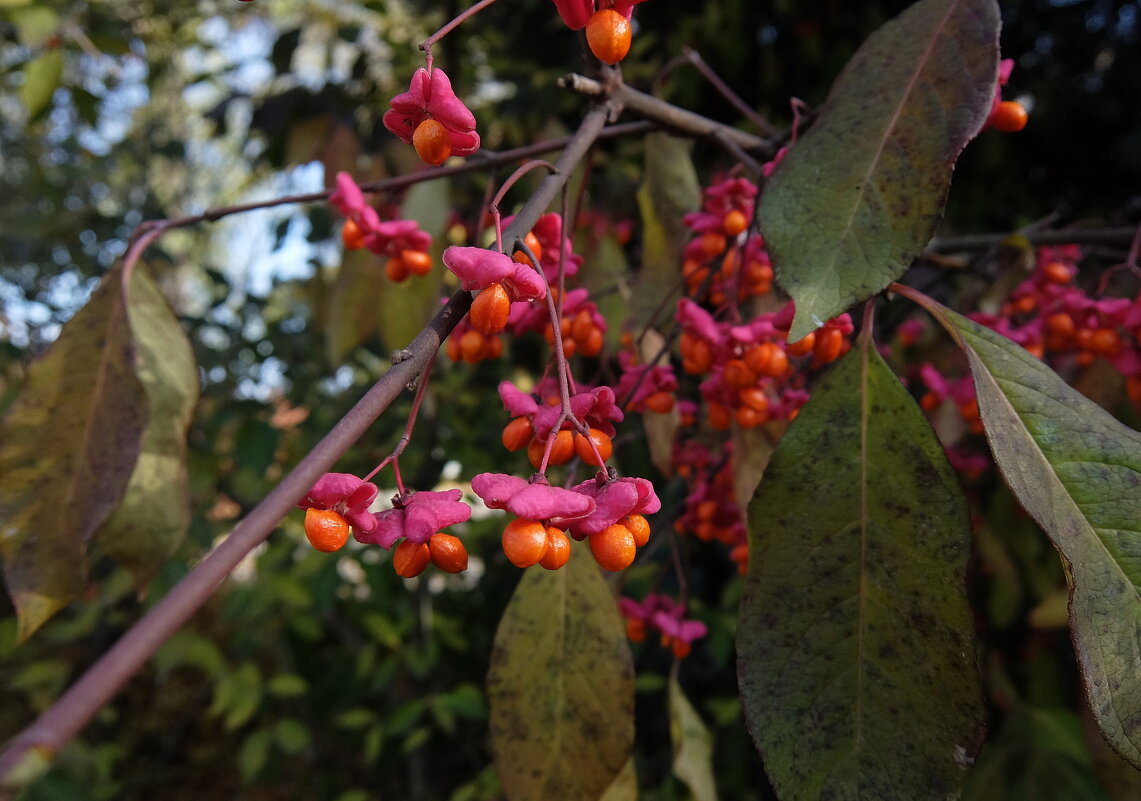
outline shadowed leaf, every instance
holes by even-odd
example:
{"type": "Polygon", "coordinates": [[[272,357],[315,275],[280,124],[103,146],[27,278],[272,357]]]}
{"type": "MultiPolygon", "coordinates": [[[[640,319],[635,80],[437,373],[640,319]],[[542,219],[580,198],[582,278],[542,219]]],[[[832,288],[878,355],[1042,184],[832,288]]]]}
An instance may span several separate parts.
{"type": "Polygon", "coordinates": [[[690,154],[691,142],[661,133],[652,133],[645,137],[645,162],[643,182],[637,193],[643,231],[642,265],[629,298],[631,328],[637,330],[651,322],[650,317],[663,299],[664,290],[679,285],[681,268],[679,254],[691,234],[682,221],[683,216],[698,209],[701,202],[700,188],[690,154]]]}
{"type": "Polygon", "coordinates": [[[512,801],[540,801],[557,797],[561,801],[596,801],[626,765],[633,742],[633,666],[623,623],[610,589],[583,544],[575,543],[569,563],[557,572],[535,567],[526,570],[503,616],[496,635],[488,679],[491,742],[496,768],[506,797],[512,801]]]}
{"type": "Polygon", "coordinates": [[[389,283],[384,271],[383,259],[366,250],[345,251],[342,262],[327,298],[327,310],[325,321],[326,354],[330,365],[335,368],[342,364],[349,353],[375,333],[382,299],[389,283]]]}
{"type": "Polygon", "coordinates": [[[748,724],[780,799],[944,800],[956,794],[982,727],[981,691],[975,665],[972,622],[963,587],[969,547],[968,514],[958,483],[920,410],[874,348],[863,340],[824,378],[780,442],[749,509],[749,565],[738,625],[739,680],[748,724]]]}
{"type": "Polygon", "coordinates": [[[136,372],[146,391],[150,413],[139,456],[122,503],[95,536],[102,549],[132,572],[139,594],[145,594],[148,583],[183,540],[191,518],[186,459],[186,434],[198,396],[197,366],[190,343],[156,285],[143,269],[136,269],[130,282],[128,316],[136,347],[136,372]]]}
{"type": "Polygon", "coordinates": [[[955,159],[986,121],[997,83],[999,16],[994,0],[921,0],[869,37],[838,77],[816,121],[780,163],[760,197],[759,222],[781,284],[797,303],[789,341],[796,341],[831,318],[881,290],[903,273],[931,238],[943,207],[955,159]]]}
{"type": "Polygon", "coordinates": [[[668,694],[669,702],[671,737],[674,751],[673,772],[689,789],[695,801],[716,801],[717,795],[712,766],[712,736],[682,691],[675,675],[671,675],[668,694]]]}
{"type": "Polygon", "coordinates": [[[24,81],[19,90],[19,97],[26,109],[29,120],[35,120],[47,111],[55,89],[59,87],[64,65],[62,50],[55,49],[44,52],[27,63],[24,68],[24,81]]]}
{"type": "Polygon", "coordinates": [[[1063,558],[1070,592],[1069,621],[1091,713],[1110,745],[1137,768],[1141,763],[1141,436],[1064,382],[1057,374],[1014,342],[928,300],[922,303],[952,334],[968,354],[983,422],[994,458],[1011,490],[1053,543],[1063,558]]]}
{"type": "Polygon", "coordinates": [[[3,555],[5,580],[19,617],[18,638],[23,641],[58,610],[78,596],[85,586],[87,540],[120,502],[137,459],[147,418],[147,402],[144,388],[135,373],[135,358],[124,300],[121,269],[110,272],[88,302],[65,326],[43,357],[29,367],[24,387],[0,424],[0,551],[3,555]]]}

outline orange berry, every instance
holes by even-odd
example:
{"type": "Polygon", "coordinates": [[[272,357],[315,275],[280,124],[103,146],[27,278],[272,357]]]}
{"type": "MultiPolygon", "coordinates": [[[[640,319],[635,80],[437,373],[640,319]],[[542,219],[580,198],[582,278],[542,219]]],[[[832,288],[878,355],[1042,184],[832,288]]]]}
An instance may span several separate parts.
{"type": "Polygon", "coordinates": [[[726,279],[732,278],[735,274],[739,263],[739,250],[735,248],[728,251],[722,261],[719,273],[726,279]]]}
{"type": "Polygon", "coordinates": [[[555,443],[551,451],[550,463],[554,465],[559,465],[564,464],[570,460],[574,454],[574,435],[572,431],[563,429],[559,431],[555,436],[555,443]]]}
{"type": "Polygon", "coordinates": [[[773,343],[762,343],[749,348],[744,355],[744,360],[747,366],[756,373],[760,374],[764,374],[772,357],[773,353],[777,348],[773,343]]]}
{"type": "Polygon", "coordinates": [[[740,359],[731,359],[726,364],[724,370],[724,377],[725,383],[732,387],[739,388],[743,388],[752,386],[756,384],[757,378],[756,374],[749,368],[744,360],[740,359]]]}
{"type": "Polygon", "coordinates": [[[1058,284],[1067,284],[1071,282],[1072,278],[1070,269],[1064,264],[1060,262],[1048,262],[1043,268],[1043,272],[1044,276],[1048,282],[1058,284]]]}
{"type": "Polygon", "coordinates": [[[563,531],[553,526],[548,526],[546,530],[547,538],[547,551],[539,561],[540,566],[548,570],[557,570],[566,564],[570,556],[570,541],[563,531]]]}
{"type": "Polygon", "coordinates": [[[622,570],[629,566],[634,560],[637,548],[634,536],[624,525],[614,524],[603,530],[589,535],[589,545],[596,561],[603,569],[614,572],[622,570]]]}
{"type": "Polygon", "coordinates": [[[971,399],[960,406],[960,413],[962,418],[969,423],[973,423],[980,420],[980,413],[977,399],[971,399]]]}
{"type": "Polygon", "coordinates": [[[920,399],[919,404],[924,411],[931,412],[938,408],[941,404],[941,399],[935,394],[931,392],[926,392],[920,399]]]}
{"type": "Polygon", "coordinates": [[[691,644],[682,640],[674,638],[672,642],[671,647],[675,658],[681,659],[687,656],[691,651],[691,644]]]}
{"type": "Polygon", "coordinates": [[[745,574],[747,569],[748,555],[748,548],[747,544],[742,543],[733,547],[730,552],[730,558],[734,560],[738,566],[738,573],[745,574]]]}
{"type": "Polygon", "coordinates": [[[461,357],[464,362],[471,363],[478,362],[484,354],[486,341],[483,335],[477,331],[473,330],[468,330],[463,333],[459,340],[461,357]]]}
{"type": "Polygon", "coordinates": [[[1037,300],[1035,296],[1030,294],[1019,297],[1013,301],[1013,311],[1022,314],[1028,314],[1034,311],[1037,307],[1037,300]]]}
{"type": "Polygon", "coordinates": [[[305,515],[304,528],[308,540],[315,549],[322,552],[333,552],[338,550],[346,544],[349,536],[349,525],[342,515],[336,511],[308,508],[305,515]]]}
{"type": "Polygon", "coordinates": [[[752,387],[739,390],[738,397],[741,403],[745,406],[757,412],[767,412],[769,407],[768,399],[763,390],[757,387],[752,387]]]}
{"type": "Polygon", "coordinates": [[[737,209],[733,209],[728,212],[723,219],[722,225],[724,233],[730,237],[736,237],[747,229],[749,222],[744,213],[737,209]]]}
{"type": "Polygon", "coordinates": [[[793,343],[787,343],[786,351],[789,356],[798,357],[804,356],[813,351],[816,340],[815,332],[811,332],[804,337],[793,343]]]}
{"type": "Polygon", "coordinates": [[[510,297],[505,287],[500,283],[493,283],[479,293],[473,302],[469,314],[469,319],[473,328],[486,336],[490,336],[502,330],[506,325],[510,311],[510,297]]]}
{"type": "Polygon", "coordinates": [[[707,416],[710,426],[716,430],[725,430],[729,428],[731,421],[731,413],[728,407],[721,404],[711,403],[707,405],[707,416]]]}
{"type": "Polygon", "coordinates": [[[588,45],[592,53],[602,62],[612,65],[623,59],[631,48],[632,32],[630,21],[620,13],[611,8],[595,11],[586,25],[586,36],[588,45]]]}
{"type": "Polygon", "coordinates": [[[509,523],[504,529],[502,537],[502,545],[505,555],[515,566],[523,568],[539,563],[544,557],[548,548],[548,534],[546,529],[539,521],[517,518],[509,523]]]}
{"type": "Polygon", "coordinates": [[[628,637],[632,642],[639,643],[644,641],[646,636],[646,626],[644,620],[637,618],[628,618],[626,621],[626,632],[628,637]]]}
{"type": "Polygon", "coordinates": [[[366,234],[354,220],[346,219],[341,230],[341,236],[343,244],[346,249],[353,250],[362,248],[365,244],[366,234]]]}
{"type": "Polygon", "coordinates": [[[644,404],[646,408],[652,411],[663,414],[670,412],[673,409],[675,401],[674,396],[668,392],[663,390],[651,394],[644,399],[644,404]]]}
{"type": "Polygon", "coordinates": [[[753,428],[766,422],[768,417],[767,412],[760,412],[748,406],[742,406],[737,408],[735,414],[738,424],[741,428],[748,429],[753,428]]]}
{"type": "Polygon", "coordinates": [[[503,349],[503,342],[498,336],[492,336],[486,340],[483,356],[486,359],[497,359],[502,355],[503,349]]]}
{"type": "Polygon", "coordinates": [[[827,364],[838,358],[843,353],[844,337],[840,330],[836,328],[825,328],[817,339],[813,349],[814,355],[814,364],[819,365],[827,364]]]}
{"type": "Polygon", "coordinates": [[[603,432],[592,427],[589,431],[589,438],[578,433],[574,433],[573,440],[575,453],[585,463],[599,467],[610,458],[613,448],[611,438],[603,432]],[[597,458],[591,446],[591,440],[598,452],[597,458]]]}
{"type": "Polygon", "coordinates": [[[764,370],[760,371],[763,375],[767,375],[773,377],[778,377],[783,375],[788,371],[789,365],[789,361],[786,352],[774,343],[765,343],[772,347],[771,355],[767,362],[764,370]]]}
{"type": "Polygon", "coordinates": [[[1126,391],[1129,398],[1133,403],[1141,406],[1141,376],[1129,376],[1126,380],[1126,391]]]}
{"type": "Polygon", "coordinates": [[[712,366],[714,358],[713,349],[709,342],[688,332],[682,334],[680,345],[683,358],[683,369],[690,374],[702,374],[707,372],[712,366]]]}
{"type": "Polygon", "coordinates": [[[717,511],[718,505],[717,501],[713,499],[706,499],[699,502],[696,507],[694,513],[698,520],[703,521],[711,520],[715,515],[717,511]]]}
{"type": "Polygon", "coordinates": [[[432,264],[431,257],[427,252],[407,249],[401,251],[400,258],[403,263],[410,273],[419,276],[425,275],[431,270],[432,264]]]}
{"type": "Polygon", "coordinates": [[[727,242],[724,235],[715,231],[708,231],[701,236],[700,241],[700,250],[706,259],[710,259],[721,254],[725,250],[727,242]]]}
{"type": "Polygon", "coordinates": [[[1028,121],[1028,113],[1022,105],[1015,101],[1002,101],[992,114],[990,118],[990,126],[1001,132],[1016,132],[1024,129],[1028,121]]]}
{"type": "Polygon", "coordinates": [[[601,352],[604,342],[604,336],[601,330],[597,327],[593,327],[586,339],[578,343],[578,350],[581,355],[588,357],[592,357],[596,356],[601,352]]]}
{"type": "Polygon", "coordinates": [[[632,534],[636,547],[642,547],[648,542],[651,532],[651,528],[648,522],[644,516],[639,514],[632,514],[624,517],[618,521],[619,524],[626,527],[632,534]]]}
{"type": "Polygon", "coordinates": [[[433,535],[429,540],[428,545],[431,562],[439,569],[449,573],[458,573],[467,569],[468,563],[468,554],[465,547],[459,538],[452,535],[440,532],[433,535]]]}
{"type": "Polygon", "coordinates": [[[409,268],[399,256],[395,256],[388,259],[385,265],[385,272],[387,277],[394,282],[401,282],[408,278],[410,272],[409,268]]]}
{"type": "MultiPolygon", "coordinates": [[[[524,238],[524,242],[529,249],[534,253],[536,259],[542,259],[542,247],[536,235],[531,231],[524,238]]],[[[515,262],[522,264],[531,264],[524,250],[517,250],[512,257],[515,262]]]]}
{"type": "Polygon", "coordinates": [[[397,575],[406,578],[411,578],[420,574],[428,564],[431,558],[430,550],[427,543],[416,543],[406,539],[398,544],[393,552],[393,566],[397,575]]]}
{"type": "Polygon", "coordinates": [[[588,309],[582,308],[575,316],[572,321],[570,332],[572,338],[577,341],[581,342],[587,339],[595,328],[593,317],[588,309]]]}
{"type": "Polygon", "coordinates": [[[1116,330],[1109,328],[1101,328],[1094,331],[1090,339],[1089,348],[1096,353],[1109,356],[1117,353],[1121,347],[1121,339],[1116,330]]]}
{"type": "Polygon", "coordinates": [[[1076,328],[1073,318],[1068,314],[1064,312],[1059,312],[1048,316],[1045,321],[1045,328],[1048,333],[1060,338],[1068,338],[1074,335],[1076,328]]]}
{"type": "Polygon", "coordinates": [[[451,141],[444,125],[433,119],[426,119],[418,125],[413,134],[413,145],[418,155],[424,162],[436,166],[441,164],[448,159],[452,151],[451,141]]]}
{"type": "MultiPolygon", "coordinates": [[[[571,459],[575,452],[573,431],[561,430],[555,436],[555,441],[551,449],[548,465],[551,466],[564,464],[571,459]]],[[[527,447],[527,454],[530,462],[535,469],[539,469],[546,448],[547,442],[535,437],[527,447]]]]}
{"type": "Polygon", "coordinates": [[[517,417],[512,420],[504,427],[501,437],[502,444],[508,451],[513,452],[523,449],[532,441],[533,433],[533,427],[528,417],[517,417]]]}

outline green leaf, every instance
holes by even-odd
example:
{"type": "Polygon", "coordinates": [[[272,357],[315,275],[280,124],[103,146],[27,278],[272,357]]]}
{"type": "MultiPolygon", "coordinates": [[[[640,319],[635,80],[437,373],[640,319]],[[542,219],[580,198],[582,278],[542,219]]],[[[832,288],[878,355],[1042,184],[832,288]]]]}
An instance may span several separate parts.
{"type": "Polygon", "coordinates": [[[21,43],[30,48],[40,48],[56,33],[60,26],[59,14],[55,11],[42,5],[37,5],[25,8],[16,8],[9,12],[9,17],[18,29],[21,43]]]}
{"type": "Polygon", "coordinates": [[[311,741],[311,737],[306,727],[299,721],[293,718],[285,718],[277,723],[274,733],[278,747],[286,754],[295,754],[309,747],[311,741]]]}
{"type": "Polygon", "coordinates": [[[1070,593],[1069,623],[1089,706],[1107,742],[1135,767],[1141,767],[1141,436],[1064,382],[1057,374],[1014,342],[928,300],[922,303],[949,330],[969,357],[982,418],[994,458],[1008,486],[1062,555],[1070,593]]]}
{"type": "Polygon", "coordinates": [[[279,697],[296,697],[304,695],[308,692],[309,686],[304,678],[295,674],[281,674],[270,680],[267,685],[267,689],[270,694],[279,697]]]}
{"type": "Polygon", "coordinates": [[[144,595],[150,581],[181,543],[188,528],[191,514],[186,456],[186,435],[198,397],[197,364],[189,341],[156,285],[143,269],[136,269],[130,281],[127,312],[136,348],[136,371],[148,397],[150,413],[139,456],[121,504],[94,536],[103,550],[130,570],[140,595],[144,595]]]}
{"type": "Polygon", "coordinates": [[[989,113],[997,83],[999,16],[994,0],[921,0],[869,37],[838,77],[816,121],[779,164],[760,197],[759,222],[781,284],[797,303],[789,340],[796,341],[852,305],[878,292],[902,274],[930,240],[941,214],[955,160],[967,142],[977,134],[989,113]]]}
{"type": "Polygon", "coordinates": [[[254,662],[244,662],[234,671],[224,674],[216,685],[213,700],[207,714],[214,716],[223,716],[225,730],[231,731],[240,727],[252,717],[260,705],[262,694],[262,673],[254,662]]]}
{"type": "Polygon", "coordinates": [[[335,725],[342,728],[350,729],[350,730],[363,728],[376,720],[376,715],[372,710],[365,707],[353,707],[338,715],[335,721],[335,725]]]}
{"type": "Polygon", "coordinates": [[[266,729],[259,729],[243,739],[238,755],[238,764],[243,780],[248,783],[254,780],[268,761],[269,752],[273,737],[273,731],[266,729]]]}
{"type": "Polygon", "coordinates": [[[738,624],[739,683],[747,722],[782,801],[826,798],[894,801],[898,799],[944,801],[956,793],[983,727],[982,695],[976,670],[971,613],[965,596],[964,577],[970,542],[969,518],[960,488],[941,447],[915,402],[864,336],[822,381],[780,442],[749,509],[749,564],[738,624]]]}
{"type": "Polygon", "coordinates": [[[18,640],[26,640],[40,625],[82,592],[86,584],[86,541],[121,501],[138,456],[147,417],[146,394],[135,372],[135,358],[124,297],[121,269],[111,271],[89,301],[62,329],[56,342],[28,370],[25,384],[0,424],[0,545],[7,588],[19,615],[18,640]]]}
{"type": "Polygon", "coordinates": [[[563,801],[596,801],[627,763],[633,741],[633,666],[622,619],[609,588],[584,545],[575,543],[569,563],[557,572],[534,567],[526,571],[505,611],[496,635],[488,678],[491,746],[505,796],[512,801],[538,801],[557,797],[563,801]]]}
{"type": "Polygon", "coordinates": [[[35,120],[48,108],[54,92],[59,85],[62,75],[64,62],[62,50],[54,49],[45,52],[28,62],[24,68],[24,81],[19,90],[19,97],[27,112],[28,120],[35,120]]]}
{"type": "Polygon", "coordinates": [[[695,801],[716,801],[717,795],[712,766],[712,736],[684,694],[675,675],[671,675],[669,685],[669,709],[671,736],[674,751],[673,772],[689,789],[695,801]]]}
{"type": "Polygon", "coordinates": [[[637,193],[643,232],[642,264],[629,297],[630,329],[639,330],[645,326],[663,300],[663,289],[679,286],[681,274],[680,253],[691,233],[682,221],[683,216],[698,209],[701,201],[700,187],[690,154],[692,142],[662,133],[651,133],[645,137],[645,164],[643,181],[637,193]]]}

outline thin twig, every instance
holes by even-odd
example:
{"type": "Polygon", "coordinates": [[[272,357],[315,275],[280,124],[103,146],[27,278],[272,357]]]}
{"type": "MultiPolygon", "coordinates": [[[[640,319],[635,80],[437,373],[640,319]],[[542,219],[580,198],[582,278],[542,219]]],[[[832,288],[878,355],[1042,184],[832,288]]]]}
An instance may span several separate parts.
{"type": "Polygon", "coordinates": [[[644,118],[652,120],[676,131],[693,136],[711,136],[719,132],[727,139],[747,152],[754,153],[767,160],[773,157],[782,140],[778,137],[770,138],[759,137],[722,124],[632,88],[620,82],[612,87],[582,75],[571,73],[558,80],[560,85],[573,91],[590,96],[608,96],[621,103],[624,109],[644,118]]]}

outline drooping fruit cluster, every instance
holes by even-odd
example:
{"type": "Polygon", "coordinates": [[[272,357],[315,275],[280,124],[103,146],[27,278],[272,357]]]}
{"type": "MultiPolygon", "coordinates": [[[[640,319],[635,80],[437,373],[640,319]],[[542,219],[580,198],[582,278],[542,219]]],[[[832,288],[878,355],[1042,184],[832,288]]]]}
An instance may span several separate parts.
{"type": "Polygon", "coordinates": [[[330,202],[346,217],[341,230],[342,242],[347,250],[366,248],[379,255],[388,257],[385,264],[385,274],[391,280],[400,282],[412,275],[424,276],[431,270],[432,261],[428,251],[431,246],[431,236],[420,229],[416,221],[394,219],[383,223],[376,209],[367,203],[361,190],[348,174],[341,172],[336,176],[336,188],[330,197],[330,202]]]}
{"type": "Polygon", "coordinates": [[[474,115],[455,95],[448,77],[442,69],[432,66],[429,58],[428,68],[418,69],[411,79],[409,90],[390,100],[390,108],[383,116],[383,123],[387,129],[414,147],[419,157],[428,164],[438,166],[452,156],[467,156],[476,152],[480,145],[480,137],[475,130],[476,122],[474,115]]]}
{"type": "MultiPolygon", "coordinates": [[[[1141,408],[1141,298],[1094,297],[1075,282],[1082,253],[1074,246],[1038,248],[1033,273],[1012,291],[997,313],[972,313],[967,316],[1014,341],[1072,382],[1078,380],[1083,372],[1102,360],[1125,378],[1125,394],[1131,402],[1141,408]]],[[[918,393],[921,407],[935,419],[953,466],[970,475],[978,475],[990,466],[988,451],[980,440],[963,440],[942,415],[952,406],[964,432],[977,435],[984,433],[973,382],[964,366],[949,376],[927,362],[916,369],[912,385],[923,388],[918,393]]],[[[909,330],[904,343],[914,343],[916,338],[909,330]]]]}
{"type": "Polygon", "coordinates": [[[757,187],[745,178],[721,179],[703,190],[703,206],[701,211],[685,215],[683,222],[696,234],[684,248],[682,270],[687,293],[692,297],[708,298],[709,303],[716,308],[730,302],[738,303],[768,293],[772,287],[773,269],[761,237],[747,232],[753,216],[757,187]]]}
{"type": "Polygon", "coordinates": [[[427,543],[404,539],[393,550],[393,567],[396,574],[404,578],[412,578],[420,574],[430,562],[442,571],[449,573],[460,573],[468,568],[468,554],[461,540],[453,535],[440,532],[431,536],[427,543]]]}
{"type": "Polygon", "coordinates": [[[570,555],[570,541],[563,530],[553,526],[545,526],[539,521],[521,518],[515,518],[505,528],[502,535],[502,548],[509,561],[517,567],[525,568],[537,564],[548,570],[556,570],[565,565],[570,555]]]}
{"type": "Polygon", "coordinates": [[[678,660],[690,655],[693,640],[706,636],[708,627],[701,621],[686,619],[684,606],[666,595],[650,593],[640,602],[624,597],[619,599],[619,610],[625,619],[627,635],[632,642],[639,643],[646,639],[647,628],[652,626],[660,631],[662,647],[670,649],[678,660]]]}
{"type": "Polygon", "coordinates": [[[850,348],[849,336],[854,329],[847,313],[835,318],[799,342],[789,344],[785,341],[794,310],[791,302],[778,312],[756,316],[746,323],[717,322],[710,313],[693,301],[683,298],[678,302],[677,319],[683,331],[679,343],[684,373],[705,377],[698,388],[705,405],[706,422],[715,430],[727,430],[734,422],[742,428],[753,428],[772,420],[791,420],[808,396],[803,391],[807,371],[793,367],[819,368],[835,360],[850,348]]]}

